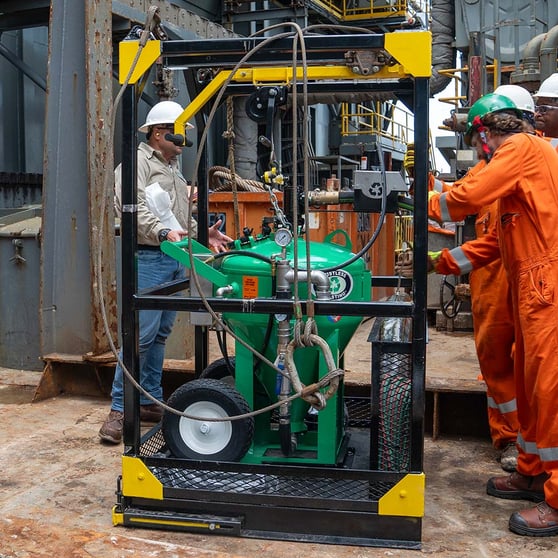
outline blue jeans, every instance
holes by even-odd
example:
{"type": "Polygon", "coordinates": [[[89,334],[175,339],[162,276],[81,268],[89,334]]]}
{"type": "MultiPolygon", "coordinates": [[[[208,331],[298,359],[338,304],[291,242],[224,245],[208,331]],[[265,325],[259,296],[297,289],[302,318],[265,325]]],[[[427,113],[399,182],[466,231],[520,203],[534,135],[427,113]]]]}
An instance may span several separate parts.
{"type": "MultiPolygon", "coordinates": [[[[147,392],[161,402],[163,398],[161,382],[166,341],[172,330],[176,315],[176,311],[161,310],[140,310],[139,315],[139,350],[140,384],[147,392]]],[[[148,288],[185,277],[185,269],[180,263],[158,250],[138,250],[137,266],[138,272],[138,290],[148,288]]],[[[124,409],[123,394],[123,372],[121,366],[117,364],[111,392],[112,402],[111,408],[122,413],[124,409]]],[[[140,405],[148,405],[154,403],[140,392],[140,405]]],[[[119,355],[122,359],[122,350],[119,355]]]]}

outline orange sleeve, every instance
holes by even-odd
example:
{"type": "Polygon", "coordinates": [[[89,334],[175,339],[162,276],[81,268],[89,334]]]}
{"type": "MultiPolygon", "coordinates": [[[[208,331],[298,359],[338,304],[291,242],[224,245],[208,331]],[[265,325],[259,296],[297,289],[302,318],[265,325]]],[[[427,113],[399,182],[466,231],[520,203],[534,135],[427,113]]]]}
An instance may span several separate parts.
{"type": "MultiPolygon", "coordinates": [[[[485,160],[480,160],[476,165],[468,170],[465,176],[451,184],[443,183],[442,193],[446,193],[452,189],[460,186],[464,181],[473,177],[486,167],[487,163],[485,160]]],[[[439,211],[439,199],[435,201],[434,200],[439,197],[440,193],[436,194],[429,195],[428,204],[428,213],[429,217],[440,222],[443,221],[438,215],[439,211]]],[[[429,191],[434,190],[430,186],[434,182],[432,176],[432,181],[429,180],[429,191]]]]}
{"type": "Polygon", "coordinates": [[[528,148],[523,142],[528,142],[528,138],[519,138],[525,134],[520,134],[511,137],[516,141],[507,140],[497,149],[491,161],[478,169],[475,167],[476,172],[470,172],[462,179],[456,183],[452,189],[437,196],[430,196],[428,212],[431,217],[440,221],[460,221],[468,215],[474,214],[482,207],[490,204],[497,199],[516,191],[519,179],[522,175],[520,164],[522,158],[519,154],[519,150],[528,148]]]}
{"type": "Polygon", "coordinates": [[[435,268],[436,273],[444,275],[458,275],[458,276],[462,274],[451,252],[448,248],[443,248],[440,256],[436,263],[435,268]]]}
{"type": "Polygon", "coordinates": [[[470,241],[450,250],[446,248],[442,250],[440,257],[436,263],[435,270],[438,273],[448,275],[462,275],[488,264],[496,259],[500,257],[500,251],[495,224],[485,236],[470,241]]]}

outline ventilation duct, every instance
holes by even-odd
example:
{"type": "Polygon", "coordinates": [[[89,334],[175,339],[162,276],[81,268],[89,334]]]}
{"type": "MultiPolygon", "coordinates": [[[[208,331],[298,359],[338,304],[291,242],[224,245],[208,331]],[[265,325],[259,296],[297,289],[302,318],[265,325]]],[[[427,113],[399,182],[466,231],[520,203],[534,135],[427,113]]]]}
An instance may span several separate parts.
{"type": "Polygon", "coordinates": [[[431,26],[432,38],[432,59],[433,63],[432,74],[430,81],[430,94],[434,95],[444,90],[452,78],[439,73],[439,70],[443,70],[455,68],[456,60],[456,51],[453,46],[455,34],[455,12],[453,0],[432,0],[431,16],[432,20],[431,26]]]}

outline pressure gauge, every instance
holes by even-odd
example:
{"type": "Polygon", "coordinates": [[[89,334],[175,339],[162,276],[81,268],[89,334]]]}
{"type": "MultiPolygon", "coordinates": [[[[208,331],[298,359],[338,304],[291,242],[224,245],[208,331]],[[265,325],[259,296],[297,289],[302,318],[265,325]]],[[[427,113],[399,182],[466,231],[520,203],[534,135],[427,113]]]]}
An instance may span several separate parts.
{"type": "Polygon", "coordinates": [[[290,230],[286,228],[280,228],[275,232],[274,239],[277,245],[281,247],[285,247],[291,243],[293,236],[290,230]]]}

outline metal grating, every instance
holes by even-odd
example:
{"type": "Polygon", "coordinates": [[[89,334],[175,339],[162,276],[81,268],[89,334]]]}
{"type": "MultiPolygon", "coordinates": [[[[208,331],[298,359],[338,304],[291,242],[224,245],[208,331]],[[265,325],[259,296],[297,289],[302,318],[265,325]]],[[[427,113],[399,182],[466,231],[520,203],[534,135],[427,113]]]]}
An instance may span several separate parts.
{"type": "Polygon", "coordinates": [[[371,483],[369,479],[336,479],[316,477],[305,477],[244,472],[211,471],[213,470],[154,466],[149,468],[166,488],[170,488],[190,490],[203,490],[222,493],[230,493],[250,495],[268,495],[328,500],[375,501],[385,494],[396,482],[387,481],[371,483]]]}
{"type": "Polygon", "coordinates": [[[378,446],[378,464],[380,470],[389,471],[408,471],[410,467],[411,430],[411,359],[409,354],[386,353],[381,356],[381,364],[379,378],[379,423],[378,446]]]}
{"type": "Polygon", "coordinates": [[[140,449],[140,456],[147,457],[156,456],[161,453],[162,453],[166,444],[159,424],[157,425],[142,437],[140,449]]]}
{"type": "Polygon", "coordinates": [[[371,423],[371,402],[369,398],[361,397],[354,397],[352,398],[346,398],[345,400],[348,412],[348,426],[354,428],[369,428],[371,423]]]}

